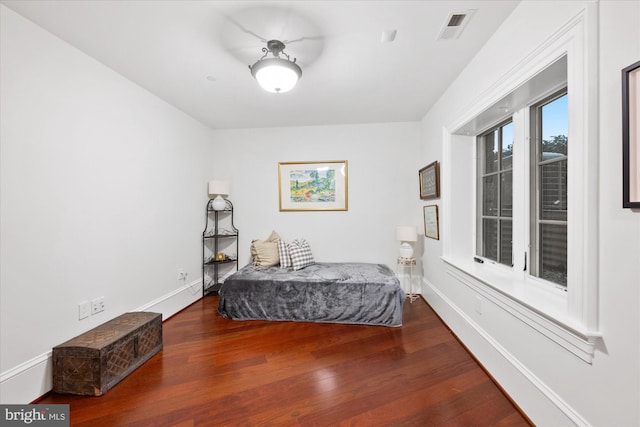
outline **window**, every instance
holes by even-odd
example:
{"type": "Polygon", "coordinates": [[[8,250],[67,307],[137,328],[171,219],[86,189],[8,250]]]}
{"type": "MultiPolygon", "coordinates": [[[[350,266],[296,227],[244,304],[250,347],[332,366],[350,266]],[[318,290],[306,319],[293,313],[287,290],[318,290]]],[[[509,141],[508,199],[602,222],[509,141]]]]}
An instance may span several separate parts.
{"type": "Polygon", "coordinates": [[[509,121],[492,129],[478,138],[479,168],[480,176],[478,180],[478,210],[479,214],[477,228],[479,234],[477,251],[479,255],[505,265],[512,266],[512,217],[513,205],[512,201],[513,161],[513,123],[509,121]]]}
{"type": "Polygon", "coordinates": [[[567,231],[568,219],[567,212],[568,188],[567,184],[568,172],[568,96],[565,90],[531,107],[531,136],[530,140],[531,178],[530,202],[531,210],[530,237],[531,259],[530,274],[567,288],[567,231]]]}
{"type": "Polygon", "coordinates": [[[591,34],[597,31],[596,20],[586,19],[597,14],[596,7],[587,6],[582,13],[544,42],[543,46],[517,64],[468,103],[443,128],[443,182],[442,259],[453,286],[466,286],[470,293],[441,291],[456,310],[467,312],[478,296],[488,299],[518,319],[586,362],[591,362],[599,339],[598,214],[598,95],[597,74],[590,71],[597,68],[597,44],[591,34]],[[513,143],[510,151],[507,134],[513,129],[513,143]],[[510,201],[508,194],[508,175],[511,182],[510,201]]]}
{"type": "Polygon", "coordinates": [[[521,108],[517,115],[479,135],[477,139],[477,220],[476,251],[478,256],[508,266],[513,267],[513,188],[514,173],[518,183],[523,183],[516,191],[526,191],[524,175],[529,173],[529,234],[524,246],[529,253],[523,254],[523,259],[528,256],[530,267],[525,264],[523,270],[536,277],[566,289],[567,283],[567,235],[568,217],[567,213],[568,189],[568,94],[565,88],[528,107],[521,108]],[[524,115],[529,113],[530,132],[514,141],[514,121],[524,122],[524,115]],[[529,161],[520,163],[523,167],[514,167],[514,153],[519,150],[523,153],[519,157],[526,159],[527,153],[529,161]]]}

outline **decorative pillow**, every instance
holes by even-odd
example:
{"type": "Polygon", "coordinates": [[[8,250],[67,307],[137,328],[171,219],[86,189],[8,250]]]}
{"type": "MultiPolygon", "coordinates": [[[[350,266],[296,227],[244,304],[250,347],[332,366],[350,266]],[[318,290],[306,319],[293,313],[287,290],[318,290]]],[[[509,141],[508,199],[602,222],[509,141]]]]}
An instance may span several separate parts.
{"type": "Polygon", "coordinates": [[[280,239],[280,236],[274,231],[272,231],[271,235],[265,240],[268,242],[273,242],[277,243],[280,239]]]}
{"type": "Polygon", "coordinates": [[[266,240],[258,240],[260,239],[253,240],[250,248],[252,264],[258,266],[270,266],[279,264],[279,259],[277,243],[280,238],[278,234],[273,230],[271,234],[266,240]],[[275,256],[275,264],[274,261],[274,254],[275,256]]]}
{"type": "Polygon", "coordinates": [[[294,241],[290,244],[288,248],[291,259],[292,265],[293,270],[299,270],[307,266],[315,263],[309,246],[307,242],[303,239],[299,239],[294,241]]]}
{"type": "Polygon", "coordinates": [[[280,268],[289,268],[293,266],[289,252],[289,246],[285,241],[280,239],[278,242],[278,249],[280,261],[280,268]]]}
{"type": "Polygon", "coordinates": [[[263,241],[259,240],[254,240],[252,243],[251,250],[253,257],[253,263],[255,266],[268,267],[276,265],[280,262],[279,257],[278,250],[278,246],[276,242],[263,241]]]}

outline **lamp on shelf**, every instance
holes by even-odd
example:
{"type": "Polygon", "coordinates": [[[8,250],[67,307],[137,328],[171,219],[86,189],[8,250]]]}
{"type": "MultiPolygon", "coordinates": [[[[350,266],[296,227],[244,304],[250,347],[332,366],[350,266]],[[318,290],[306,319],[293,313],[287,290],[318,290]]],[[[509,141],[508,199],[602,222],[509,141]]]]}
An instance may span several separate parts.
{"type": "Polygon", "coordinates": [[[417,230],[415,226],[397,226],[396,231],[397,236],[397,240],[402,242],[399,249],[399,256],[403,258],[412,258],[413,256],[414,250],[410,242],[415,242],[417,239],[417,230]]]}
{"type": "Polygon", "coordinates": [[[227,196],[229,193],[229,183],[224,181],[219,181],[215,180],[213,181],[209,181],[208,185],[208,189],[209,197],[213,199],[212,205],[213,209],[217,211],[224,210],[226,206],[226,202],[223,196],[227,196]]]}

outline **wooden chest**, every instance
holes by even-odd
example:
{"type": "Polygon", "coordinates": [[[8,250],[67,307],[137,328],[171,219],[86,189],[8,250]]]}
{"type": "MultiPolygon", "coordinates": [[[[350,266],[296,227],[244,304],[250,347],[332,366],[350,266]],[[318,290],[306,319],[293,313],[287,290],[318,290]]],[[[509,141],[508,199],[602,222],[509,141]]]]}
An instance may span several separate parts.
{"type": "Polygon", "coordinates": [[[130,312],[120,316],[53,348],[53,392],[100,396],[162,349],[162,317],[161,313],[141,312],[130,312]]]}

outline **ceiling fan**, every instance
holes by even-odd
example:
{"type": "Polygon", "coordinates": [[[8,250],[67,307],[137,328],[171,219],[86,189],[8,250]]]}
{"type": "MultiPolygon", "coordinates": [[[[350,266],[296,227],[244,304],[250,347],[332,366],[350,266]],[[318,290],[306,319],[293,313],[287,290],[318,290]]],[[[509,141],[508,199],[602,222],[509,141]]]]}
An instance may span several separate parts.
{"type": "Polygon", "coordinates": [[[227,46],[235,46],[227,50],[239,59],[247,64],[253,77],[257,80],[261,87],[269,92],[276,93],[284,93],[292,89],[302,76],[302,68],[297,62],[297,58],[292,58],[285,50],[288,45],[311,41],[300,46],[296,49],[300,54],[303,64],[309,65],[319,56],[323,48],[324,36],[303,36],[291,39],[284,38],[283,34],[319,33],[317,26],[307,19],[287,9],[271,7],[256,7],[240,11],[232,16],[225,16],[230,24],[223,34],[227,46]],[[253,59],[248,64],[247,57],[249,47],[254,53],[256,48],[251,39],[257,39],[262,45],[261,50],[263,54],[258,60],[253,59]],[[247,43],[246,37],[242,46],[237,46],[242,40],[244,35],[252,36],[247,43]],[[269,38],[260,34],[270,34],[269,38]]]}

